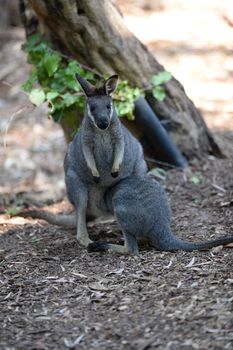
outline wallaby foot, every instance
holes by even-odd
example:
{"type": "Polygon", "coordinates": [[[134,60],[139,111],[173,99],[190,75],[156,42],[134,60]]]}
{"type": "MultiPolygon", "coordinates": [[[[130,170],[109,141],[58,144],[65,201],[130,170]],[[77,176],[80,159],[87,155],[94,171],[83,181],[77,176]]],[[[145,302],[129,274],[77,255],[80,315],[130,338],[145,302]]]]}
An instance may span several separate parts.
{"type": "Polygon", "coordinates": [[[97,241],[90,243],[87,248],[87,249],[89,253],[96,252],[105,251],[109,250],[118,253],[123,254],[127,254],[138,255],[139,253],[137,248],[135,251],[133,251],[129,250],[128,247],[116,244],[113,244],[105,242],[100,242],[97,241]]]}
{"type": "Polygon", "coordinates": [[[88,247],[90,244],[95,243],[91,240],[90,240],[87,233],[80,233],[82,234],[78,233],[76,237],[79,244],[84,247],[88,247]]]}
{"type": "Polygon", "coordinates": [[[125,241],[123,246],[118,244],[113,244],[105,242],[102,242],[96,241],[88,245],[88,252],[94,252],[110,250],[111,251],[122,254],[127,254],[138,255],[139,253],[137,241],[135,237],[131,235],[127,234],[124,234],[125,238],[125,241]]]}
{"type": "Polygon", "coordinates": [[[89,244],[87,248],[89,253],[93,252],[97,252],[111,250],[118,253],[125,254],[129,253],[126,248],[126,247],[121,245],[108,243],[106,242],[100,241],[96,241],[90,244],[89,244]]]}
{"type": "Polygon", "coordinates": [[[81,216],[79,216],[77,226],[77,233],[76,238],[77,240],[82,246],[87,247],[88,245],[89,244],[93,242],[90,240],[86,226],[85,218],[81,216]]]}

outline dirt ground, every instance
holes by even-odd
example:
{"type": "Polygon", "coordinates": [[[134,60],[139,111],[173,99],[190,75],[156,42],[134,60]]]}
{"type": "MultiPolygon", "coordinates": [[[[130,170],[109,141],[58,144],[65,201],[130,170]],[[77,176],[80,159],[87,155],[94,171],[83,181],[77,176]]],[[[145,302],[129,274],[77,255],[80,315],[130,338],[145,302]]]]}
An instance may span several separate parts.
{"type": "MultiPolygon", "coordinates": [[[[45,117],[46,107],[34,108],[20,89],[20,85],[25,81],[28,70],[25,57],[20,48],[24,39],[23,30],[18,28],[1,34],[0,67],[0,154],[0,233],[0,349],[9,350],[20,349],[123,349],[142,350],[151,349],[168,350],[215,349],[233,349],[233,298],[232,247],[226,248],[219,247],[206,252],[159,253],[149,247],[141,247],[139,257],[113,255],[109,253],[89,253],[79,247],[75,239],[75,231],[61,229],[38,220],[11,217],[3,212],[19,206],[28,207],[42,207],[54,212],[68,212],[72,207],[66,202],[62,165],[66,147],[61,129],[45,117]]],[[[172,229],[180,237],[192,240],[205,240],[233,233],[233,98],[232,81],[233,63],[232,54],[233,28],[230,24],[230,8],[226,7],[227,2],[205,1],[198,5],[193,1],[170,0],[161,1],[120,1],[128,25],[153,51],[161,63],[183,83],[189,95],[202,111],[206,121],[227,151],[228,159],[217,159],[211,156],[200,164],[195,163],[184,171],[176,170],[168,171],[161,182],[168,194],[173,212],[172,229]],[[168,23],[175,25],[177,18],[179,23],[172,31],[168,23]],[[152,39],[150,27],[150,23],[155,23],[152,39]],[[181,24],[186,26],[185,32],[181,24]],[[204,22],[205,30],[201,26],[204,22]]],[[[114,222],[88,225],[91,238],[119,241],[122,233],[114,222]]]]}

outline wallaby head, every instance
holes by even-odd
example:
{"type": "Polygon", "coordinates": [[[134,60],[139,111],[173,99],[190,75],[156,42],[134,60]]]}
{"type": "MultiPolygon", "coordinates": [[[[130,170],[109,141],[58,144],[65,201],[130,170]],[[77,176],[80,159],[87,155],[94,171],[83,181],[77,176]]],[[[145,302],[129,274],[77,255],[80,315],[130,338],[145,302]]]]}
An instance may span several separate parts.
{"type": "Polygon", "coordinates": [[[113,108],[112,99],[111,95],[116,88],[118,79],[118,75],[112,75],[99,86],[97,87],[94,86],[89,82],[77,74],[76,77],[80,84],[87,98],[87,103],[86,107],[87,115],[93,123],[95,127],[101,130],[106,130],[109,126],[111,122],[114,110],[113,108]]]}

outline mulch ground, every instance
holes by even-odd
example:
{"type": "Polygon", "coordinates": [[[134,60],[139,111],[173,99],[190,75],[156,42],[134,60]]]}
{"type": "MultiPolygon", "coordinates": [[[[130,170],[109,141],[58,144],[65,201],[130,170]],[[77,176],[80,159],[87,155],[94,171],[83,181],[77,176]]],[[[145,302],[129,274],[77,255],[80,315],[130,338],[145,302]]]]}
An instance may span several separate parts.
{"type": "MultiPolygon", "coordinates": [[[[74,232],[58,228],[40,221],[30,220],[24,225],[3,224],[4,233],[1,237],[0,264],[1,277],[0,318],[1,330],[0,349],[131,349],[232,349],[233,341],[233,301],[232,248],[220,248],[205,252],[188,252],[169,253],[159,252],[147,247],[141,247],[140,256],[124,256],[108,253],[88,253],[77,244],[74,232]]],[[[192,240],[202,240],[219,236],[232,232],[233,222],[232,216],[233,208],[232,169],[233,161],[212,159],[202,166],[194,168],[185,173],[174,171],[169,172],[163,183],[170,197],[173,210],[173,230],[181,237],[192,240]],[[195,184],[197,177],[200,182],[195,184]]],[[[90,226],[89,231],[93,239],[103,238],[118,241],[121,237],[120,231],[115,222],[90,226]]]]}

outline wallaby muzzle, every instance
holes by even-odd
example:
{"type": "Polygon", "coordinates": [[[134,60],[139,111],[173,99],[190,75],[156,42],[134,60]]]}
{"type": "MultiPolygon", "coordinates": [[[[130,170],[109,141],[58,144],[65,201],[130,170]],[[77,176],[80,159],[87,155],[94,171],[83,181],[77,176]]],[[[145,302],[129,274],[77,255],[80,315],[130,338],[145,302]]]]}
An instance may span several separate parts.
{"type": "Polygon", "coordinates": [[[97,121],[96,124],[98,128],[102,130],[106,130],[108,127],[110,123],[110,121],[106,119],[104,119],[97,121]]]}

